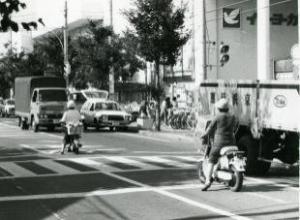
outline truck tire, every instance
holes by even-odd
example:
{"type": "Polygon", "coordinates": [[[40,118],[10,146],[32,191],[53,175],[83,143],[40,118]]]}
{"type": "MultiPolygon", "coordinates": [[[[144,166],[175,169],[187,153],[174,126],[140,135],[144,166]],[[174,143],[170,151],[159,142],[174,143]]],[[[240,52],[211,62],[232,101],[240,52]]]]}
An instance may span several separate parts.
{"type": "Polygon", "coordinates": [[[288,133],[286,139],[284,143],[285,147],[284,149],[280,151],[278,155],[277,155],[280,160],[285,163],[292,164],[298,161],[299,159],[299,135],[296,133],[288,133]]]}
{"type": "Polygon", "coordinates": [[[262,175],[266,173],[269,170],[271,163],[263,161],[258,160],[259,152],[259,142],[254,139],[249,135],[243,135],[238,141],[238,145],[240,149],[246,152],[247,159],[246,166],[246,174],[251,175],[262,175]]]}

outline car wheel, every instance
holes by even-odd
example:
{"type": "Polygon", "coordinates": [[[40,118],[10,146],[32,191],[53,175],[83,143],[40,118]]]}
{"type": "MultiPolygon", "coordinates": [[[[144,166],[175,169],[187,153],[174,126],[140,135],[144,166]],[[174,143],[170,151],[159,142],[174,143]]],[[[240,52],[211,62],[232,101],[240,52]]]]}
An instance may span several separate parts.
{"type": "Polygon", "coordinates": [[[111,131],[114,131],[114,127],[109,127],[110,132],[111,131]]]}

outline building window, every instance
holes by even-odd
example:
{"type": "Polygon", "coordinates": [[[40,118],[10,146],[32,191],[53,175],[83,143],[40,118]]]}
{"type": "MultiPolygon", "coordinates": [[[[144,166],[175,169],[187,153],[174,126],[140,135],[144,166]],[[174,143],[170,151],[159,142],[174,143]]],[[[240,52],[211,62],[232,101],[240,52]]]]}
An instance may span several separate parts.
{"type": "Polygon", "coordinates": [[[221,98],[226,98],[226,93],[224,92],[222,93],[221,94],[221,98]]]}

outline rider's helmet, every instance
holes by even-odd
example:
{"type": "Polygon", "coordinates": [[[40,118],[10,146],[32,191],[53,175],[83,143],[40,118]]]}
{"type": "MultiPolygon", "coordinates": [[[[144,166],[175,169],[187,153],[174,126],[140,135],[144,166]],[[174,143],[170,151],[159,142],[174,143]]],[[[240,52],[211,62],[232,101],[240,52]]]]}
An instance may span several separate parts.
{"type": "Polygon", "coordinates": [[[69,100],[71,101],[68,101],[67,105],[67,109],[75,109],[76,106],[74,101],[73,100],[69,100]]]}
{"type": "Polygon", "coordinates": [[[216,108],[218,108],[220,110],[228,110],[229,108],[229,103],[227,99],[226,98],[222,98],[215,104],[216,108]]]}

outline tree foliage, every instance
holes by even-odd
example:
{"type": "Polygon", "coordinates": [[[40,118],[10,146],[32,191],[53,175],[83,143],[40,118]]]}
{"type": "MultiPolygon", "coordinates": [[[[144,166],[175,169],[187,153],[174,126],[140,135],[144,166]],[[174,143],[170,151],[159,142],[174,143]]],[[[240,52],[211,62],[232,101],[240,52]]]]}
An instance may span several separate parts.
{"type": "MultiPolygon", "coordinates": [[[[134,41],[130,43],[130,37],[127,36],[121,37],[117,35],[108,27],[98,26],[91,22],[87,32],[75,37],[70,37],[68,46],[69,56],[69,60],[71,67],[71,73],[69,76],[70,83],[77,88],[86,88],[88,83],[96,87],[104,89],[108,89],[109,68],[113,65],[115,72],[115,79],[125,81],[141,68],[143,67],[143,63],[136,55],[136,49],[130,47],[134,45],[134,41]],[[111,43],[108,41],[111,37],[111,43]]],[[[3,91],[13,87],[14,77],[21,76],[42,75],[46,72],[58,76],[64,76],[64,71],[63,36],[62,31],[56,31],[55,33],[51,32],[35,40],[34,49],[32,53],[26,54],[8,50],[7,54],[0,61],[0,86],[3,91]]]]}
{"type": "Polygon", "coordinates": [[[74,80],[74,85],[80,87],[83,81],[89,82],[95,86],[104,89],[108,89],[109,74],[109,70],[112,65],[114,68],[114,76],[116,81],[120,80],[125,81],[140,69],[143,67],[143,62],[138,59],[135,51],[130,48],[128,36],[121,37],[115,34],[110,27],[97,26],[95,23],[91,22],[87,33],[77,38],[75,43],[77,50],[77,55],[75,59],[78,66],[74,80]]]}
{"type": "Polygon", "coordinates": [[[37,29],[38,23],[45,25],[40,17],[36,23],[36,21],[24,22],[18,23],[12,19],[12,14],[15,13],[19,12],[21,10],[26,8],[26,4],[25,3],[18,0],[1,0],[0,3],[0,31],[4,32],[10,29],[16,32],[20,29],[19,28],[20,24],[25,30],[37,29]]]}
{"type": "MultiPolygon", "coordinates": [[[[187,42],[189,35],[184,28],[184,17],[185,8],[176,8],[172,0],[135,0],[134,4],[135,8],[130,10],[125,13],[129,21],[134,27],[132,34],[135,38],[140,50],[141,54],[146,61],[153,62],[155,63],[156,82],[157,82],[155,91],[159,92],[162,91],[160,87],[160,65],[175,65],[178,57],[180,55],[181,47],[187,42]]],[[[160,130],[160,119],[159,115],[160,111],[160,105],[157,105],[156,117],[157,119],[157,130],[160,130]]],[[[155,93],[157,102],[160,103],[160,95],[155,93]]]]}
{"type": "Polygon", "coordinates": [[[186,43],[189,37],[184,28],[184,16],[185,8],[175,8],[172,0],[135,0],[135,9],[130,10],[125,13],[127,16],[130,22],[134,27],[133,33],[136,37],[136,39],[140,46],[141,53],[146,60],[150,62],[157,62],[164,65],[175,65],[178,56],[179,56],[181,47],[186,43]]]}

